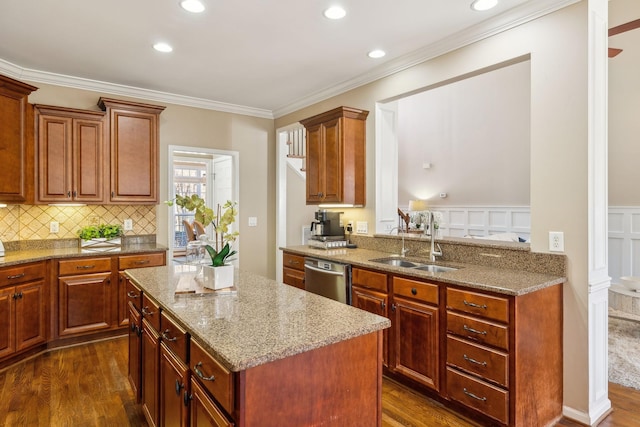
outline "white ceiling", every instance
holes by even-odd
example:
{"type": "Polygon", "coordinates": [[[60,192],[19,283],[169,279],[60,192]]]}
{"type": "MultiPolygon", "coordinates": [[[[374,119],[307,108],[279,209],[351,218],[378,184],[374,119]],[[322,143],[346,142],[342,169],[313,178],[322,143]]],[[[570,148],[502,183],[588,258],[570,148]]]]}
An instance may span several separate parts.
{"type": "Polygon", "coordinates": [[[0,5],[0,72],[29,81],[57,84],[265,117],[277,117],[346,90],[366,83],[570,4],[578,0],[500,0],[499,6],[487,13],[470,10],[470,0],[203,0],[207,9],[197,16],[180,9],[178,0],[1,0],[0,5]],[[340,21],[330,21],[322,16],[323,9],[332,4],[342,4],[348,15],[340,21]],[[175,48],[171,54],[155,52],[151,46],[158,41],[168,42],[175,48]],[[376,61],[367,57],[367,52],[375,48],[385,49],[387,56],[376,61]]]}

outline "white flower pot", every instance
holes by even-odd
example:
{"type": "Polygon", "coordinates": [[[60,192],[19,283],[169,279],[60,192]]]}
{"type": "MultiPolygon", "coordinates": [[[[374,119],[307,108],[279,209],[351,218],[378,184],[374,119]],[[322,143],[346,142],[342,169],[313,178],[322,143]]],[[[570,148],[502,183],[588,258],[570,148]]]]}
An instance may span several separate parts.
{"type": "Polygon", "coordinates": [[[234,284],[234,265],[225,265],[220,267],[206,266],[202,266],[202,285],[206,288],[217,290],[232,287],[234,284]]]}

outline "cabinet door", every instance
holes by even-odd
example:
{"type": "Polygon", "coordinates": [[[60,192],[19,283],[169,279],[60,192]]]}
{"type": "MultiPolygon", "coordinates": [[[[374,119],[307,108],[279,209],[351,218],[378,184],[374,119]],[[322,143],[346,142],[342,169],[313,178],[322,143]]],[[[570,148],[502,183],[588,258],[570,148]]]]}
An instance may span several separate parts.
{"type": "Polygon", "coordinates": [[[425,385],[435,390],[439,390],[439,359],[438,308],[434,306],[418,303],[395,297],[392,309],[393,322],[392,351],[391,361],[393,370],[425,385]]]}
{"type": "Polygon", "coordinates": [[[38,281],[16,286],[16,294],[18,295],[15,306],[16,344],[16,350],[19,351],[46,342],[46,327],[47,323],[46,314],[46,289],[44,281],[38,281]]]}
{"type": "Polygon", "coordinates": [[[187,426],[189,413],[188,409],[189,399],[188,387],[189,371],[188,367],[181,361],[175,357],[169,349],[161,342],[160,359],[160,425],[165,426],[187,426]]]}
{"type": "Polygon", "coordinates": [[[73,155],[73,182],[72,195],[74,200],[86,202],[104,202],[104,173],[105,157],[104,155],[103,120],[74,119],[73,124],[73,143],[72,147],[73,155]]]}
{"type": "Polygon", "coordinates": [[[160,338],[158,332],[153,329],[146,320],[143,319],[142,348],[142,409],[148,424],[152,427],[158,426],[159,414],[159,366],[160,338]]]}
{"type": "Polygon", "coordinates": [[[60,277],[58,281],[59,287],[59,336],[91,332],[111,328],[111,273],[96,273],[85,275],[60,277]]]}
{"type": "Polygon", "coordinates": [[[15,315],[15,300],[14,296],[16,292],[14,287],[0,288],[0,358],[10,355],[15,353],[15,327],[14,323],[15,315]]]}
{"type": "Polygon", "coordinates": [[[323,154],[323,129],[320,124],[307,128],[306,139],[307,143],[306,158],[306,197],[307,203],[318,203],[322,202],[324,196],[323,189],[323,176],[324,170],[323,163],[324,159],[323,154]]]}
{"type": "Polygon", "coordinates": [[[31,202],[33,186],[32,182],[33,176],[33,163],[34,151],[32,147],[33,143],[33,110],[27,101],[28,94],[38,88],[4,76],[0,76],[0,153],[2,153],[2,173],[0,173],[0,202],[9,202],[18,203],[31,202]]]}
{"type": "Polygon", "coordinates": [[[192,377],[191,384],[190,422],[191,427],[233,427],[235,424],[229,421],[206,392],[196,379],[192,377]]]}
{"type": "Polygon", "coordinates": [[[137,403],[141,403],[141,383],[142,377],[141,373],[142,353],[142,321],[141,316],[137,309],[131,304],[129,304],[129,318],[131,320],[128,337],[128,378],[130,383],[137,403]]]}
{"type": "Polygon", "coordinates": [[[72,119],[68,117],[54,116],[39,114],[38,119],[38,201],[43,202],[70,201],[72,194],[72,119]]]}
{"type": "Polygon", "coordinates": [[[322,174],[324,183],[324,194],[323,203],[334,203],[343,201],[342,195],[343,181],[343,159],[342,152],[343,146],[341,130],[341,125],[342,119],[334,119],[323,124],[324,130],[323,153],[324,151],[324,170],[322,174]]]}
{"type": "MultiPolygon", "coordinates": [[[[356,307],[361,309],[381,316],[388,317],[388,294],[373,291],[355,286],[352,286],[352,306],[356,307]]],[[[385,366],[388,366],[389,347],[389,340],[388,329],[383,330],[383,362],[385,366]]]]}
{"type": "Polygon", "coordinates": [[[118,274],[117,311],[117,320],[118,326],[123,326],[129,324],[130,320],[128,316],[130,312],[128,304],[129,297],[127,295],[127,283],[128,279],[121,272],[118,274]]]}
{"type": "Polygon", "coordinates": [[[305,272],[298,270],[285,267],[283,269],[283,283],[296,287],[303,290],[305,289],[304,278],[305,280],[305,272]]]}
{"type": "Polygon", "coordinates": [[[158,115],[141,112],[133,112],[122,109],[113,109],[110,116],[111,122],[110,128],[111,158],[111,202],[158,203],[158,134],[158,115]]]}

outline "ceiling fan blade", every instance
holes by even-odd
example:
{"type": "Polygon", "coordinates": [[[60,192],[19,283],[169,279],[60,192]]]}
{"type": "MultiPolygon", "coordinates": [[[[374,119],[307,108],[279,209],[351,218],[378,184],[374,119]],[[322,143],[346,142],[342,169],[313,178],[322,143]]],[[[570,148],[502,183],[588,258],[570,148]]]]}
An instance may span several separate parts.
{"type": "Polygon", "coordinates": [[[640,28],[640,19],[635,19],[637,20],[632,21],[613,27],[608,30],[608,35],[609,37],[615,35],[628,31],[638,28],[640,28]]]}
{"type": "Polygon", "coordinates": [[[622,49],[612,48],[608,48],[608,56],[609,58],[613,58],[622,52],[622,49]]]}

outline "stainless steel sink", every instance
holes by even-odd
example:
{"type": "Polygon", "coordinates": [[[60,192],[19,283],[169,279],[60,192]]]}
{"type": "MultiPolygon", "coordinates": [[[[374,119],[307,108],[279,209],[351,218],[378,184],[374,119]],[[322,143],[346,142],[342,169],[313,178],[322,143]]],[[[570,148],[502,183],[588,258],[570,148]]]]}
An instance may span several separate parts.
{"type": "Polygon", "coordinates": [[[415,267],[413,267],[414,269],[419,270],[437,273],[452,271],[458,270],[457,269],[457,268],[441,266],[437,265],[429,264],[427,265],[422,265],[415,267]]]}
{"type": "Polygon", "coordinates": [[[413,262],[398,258],[384,258],[380,259],[374,259],[369,261],[384,264],[400,267],[412,268],[420,266],[421,264],[413,262]]]}
{"type": "Polygon", "coordinates": [[[393,266],[409,268],[417,270],[426,271],[435,273],[439,273],[458,270],[457,268],[438,265],[432,264],[426,264],[418,262],[409,261],[401,258],[387,258],[373,259],[369,261],[393,266]]]}

